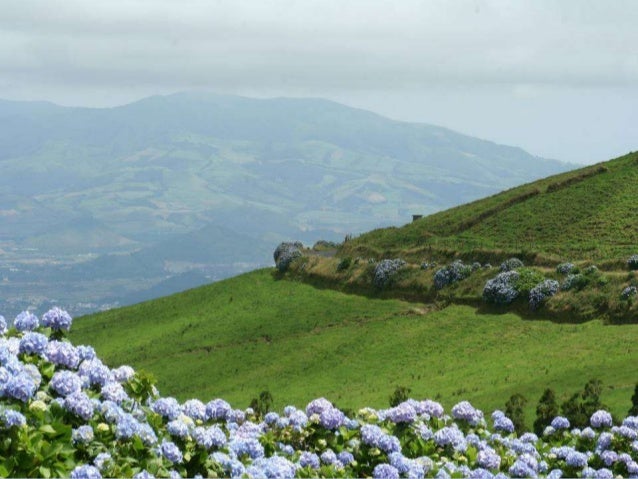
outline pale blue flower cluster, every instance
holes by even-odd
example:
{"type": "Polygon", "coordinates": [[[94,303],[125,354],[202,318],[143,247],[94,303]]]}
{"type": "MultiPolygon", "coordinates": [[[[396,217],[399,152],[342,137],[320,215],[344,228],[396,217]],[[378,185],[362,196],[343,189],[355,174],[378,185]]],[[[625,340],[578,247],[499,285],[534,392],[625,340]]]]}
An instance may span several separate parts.
{"type": "Polygon", "coordinates": [[[55,307],[45,313],[42,317],[42,324],[46,327],[48,327],[55,331],[61,331],[59,330],[69,331],[71,327],[72,321],[72,317],[65,311],[57,307],[55,307]]]}
{"type": "Polygon", "coordinates": [[[559,289],[559,282],[552,279],[546,279],[531,289],[529,295],[529,305],[532,310],[536,310],[546,302],[549,298],[557,293],[559,289]]]}
{"type": "Polygon", "coordinates": [[[37,316],[27,311],[23,311],[16,317],[13,324],[17,331],[33,331],[39,327],[39,321],[37,316]]]}
{"type": "Polygon", "coordinates": [[[383,288],[389,285],[392,279],[400,269],[406,265],[406,262],[401,259],[398,258],[394,259],[384,259],[375,265],[373,283],[378,288],[383,288]]]}
{"type": "Polygon", "coordinates": [[[501,272],[506,272],[515,270],[524,266],[523,262],[519,259],[515,257],[513,257],[506,260],[502,263],[501,262],[500,268],[499,268],[501,272]]]}
{"type": "Polygon", "coordinates": [[[636,286],[631,285],[624,288],[621,293],[621,299],[626,300],[630,298],[635,297],[638,293],[638,288],[636,288],[636,286]]]}
{"type": "Polygon", "coordinates": [[[517,298],[519,293],[515,287],[516,282],[520,276],[518,272],[514,270],[499,273],[496,277],[491,279],[486,282],[482,295],[483,299],[489,303],[504,305],[512,303],[517,298]]]}
{"type": "Polygon", "coordinates": [[[462,280],[468,277],[476,269],[480,268],[480,263],[477,268],[469,265],[465,265],[460,259],[454,261],[449,265],[444,266],[436,271],[433,278],[435,289],[441,289],[451,284],[462,280]]]}
{"type": "Polygon", "coordinates": [[[568,262],[567,262],[559,264],[556,268],[556,272],[560,274],[565,275],[572,273],[576,268],[575,264],[568,262]]]}
{"type": "Polygon", "coordinates": [[[302,256],[301,250],[303,249],[303,244],[299,242],[283,242],[278,245],[273,254],[274,261],[278,270],[283,273],[288,269],[293,260],[302,256]]]}

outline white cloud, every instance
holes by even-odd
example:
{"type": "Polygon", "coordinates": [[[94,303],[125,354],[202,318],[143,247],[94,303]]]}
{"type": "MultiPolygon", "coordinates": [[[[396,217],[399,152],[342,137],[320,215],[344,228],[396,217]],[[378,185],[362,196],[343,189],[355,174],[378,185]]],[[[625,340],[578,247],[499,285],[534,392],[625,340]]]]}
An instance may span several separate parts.
{"type": "MultiPolygon", "coordinates": [[[[207,1],[129,0],[91,1],[81,0],[3,0],[0,18],[0,98],[49,99],[67,104],[105,105],[124,102],[147,95],[200,87],[226,93],[325,96],[341,99],[359,98],[362,106],[382,105],[375,96],[384,95],[387,106],[381,112],[402,111],[405,118],[429,118],[410,107],[409,97],[431,98],[429,91],[443,92],[454,103],[454,91],[463,91],[469,104],[481,105],[479,96],[489,89],[491,101],[511,102],[513,98],[532,97],[549,108],[558,91],[610,91],[624,88],[632,92],[627,101],[635,101],[638,82],[638,27],[638,1],[537,0],[400,0],[211,0],[207,1]],[[404,102],[404,108],[390,105],[391,99],[404,102]]],[[[466,129],[470,134],[491,121],[487,116],[479,127],[466,129]]],[[[438,116],[448,118],[443,105],[438,116]]]]}

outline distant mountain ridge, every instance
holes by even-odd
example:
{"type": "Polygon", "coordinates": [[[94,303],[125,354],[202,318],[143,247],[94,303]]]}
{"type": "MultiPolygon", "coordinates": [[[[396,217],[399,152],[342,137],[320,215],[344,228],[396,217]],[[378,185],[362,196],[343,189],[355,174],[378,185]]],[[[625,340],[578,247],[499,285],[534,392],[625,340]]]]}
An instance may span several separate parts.
{"type": "MultiPolygon", "coordinates": [[[[16,271],[40,277],[42,271],[32,265],[37,261],[49,268],[59,262],[74,263],[100,255],[147,250],[160,242],[173,245],[174,252],[154,255],[149,271],[161,271],[188,235],[213,225],[228,231],[228,240],[216,233],[215,240],[224,253],[224,264],[268,264],[271,258],[263,253],[281,240],[294,238],[311,243],[319,239],[341,240],[345,234],[362,232],[382,225],[406,223],[413,213],[427,214],[570,168],[567,164],[532,156],[522,150],[472,138],[441,127],[394,121],[370,112],[319,99],[258,99],[202,93],[181,93],[165,96],[155,96],[114,108],[70,108],[43,102],[0,101],[0,169],[0,249],[8,253],[0,256],[0,269],[11,283],[16,271]]],[[[193,249],[192,267],[214,268],[220,257],[212,257],[208,248],[193,249]]],[[[44,295],[62,301],[76,300],[60,291],[44,295]]],[[[84,262],[87,271],[98,274],[90,262],[84,262]]],[[[153,281],[165,281],[171,271],[153,281]]]]}

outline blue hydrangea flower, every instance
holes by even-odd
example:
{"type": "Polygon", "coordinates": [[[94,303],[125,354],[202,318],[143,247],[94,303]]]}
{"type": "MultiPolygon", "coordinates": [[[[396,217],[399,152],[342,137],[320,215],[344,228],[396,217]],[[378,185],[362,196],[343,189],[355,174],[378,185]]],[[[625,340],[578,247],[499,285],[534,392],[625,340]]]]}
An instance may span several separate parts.
{"type": "Polygon", "coordinates": [[[106,466],[106,464],[112,460],[112,456],[108,453],[104,452],[103,453],[99,453],[95,458],[93,462],[93,463],[101,472],[106,466]]]}
{"type": "Polygon", "coordinates": [[[417,413],[414,408],[410,403],[406,401],[388,410],[386,416],[389,420],[397,424],[400,423],[412,423],[416,418],[417,413]]]}
{"type": "Polygon", "coordinates": [[[26,332],[23,336],[20,341],[19,349],[20,353],[38,355],[43,353],[46,347],[48,342],[48,338],[43,334],[35,332],[26,332]]]}
{"type": "Polygon", "coordinates": [[[373,474],[373,479],[399,479],[400,475],[398,470],[390,464],[386,464],[382,463],[374,467],[373,474]]]}
{"type": "Polygon", "coordinates": [[[76,349],[79,355],[81,361],[89,361],[96,358],[96,353],[93,347],[84,345],[79,345],[76,349]]]}
{"type": "Polygon", "coordinates": [[[324,398],[313,399],[306,407],[306,413],[308,417],[314,414],[320,415],[324,410],[334,409],[333,403],[324,398]]]}
{"type": "Polygon", "coordinates": [[[124,365],[112,370],[112,373],[114,380],[120,383],[125,383],[135,375],[135,371],[132,367],[127,365],[124,365]]]}
{"type": "Polygon", "coordinates": [[[361,429],[361,438],[363,443],[374,447],[378,447],[381,439],[385,434],[381,428],[375,425],[371,424],[364,424],[361,429]]]}
{"type": "Polygon", "coordinates": [[[536,459],[532,456],[528,454],[523,454],[517,458],[513,465],[509,469],[509,474],[513,477],[521,478],[526,477],[536,477],[538,470],[538,463],[536,459]]]}
{"type": "Polygon", "coordinates": [[[452,407],[452,417],[459,420],[465,421],[472,426],[476,426],[482,422],[483,418],[483,413],[466,401],[462,401],[452,407]]]}
{"type": "Polygon", "coordinates": [[[21,401],[26,403],[30,399],[33,397],[37,389],[37,385],[32,377],[25,373],[20,373],[10,377],[3,387],[4,393],[7,396],[21,401]]]}
{"type": "Polygon", "coordinates": [[[20,412],[9,409],[5,409],[0,412],[0,420],[2,421],[2,425],[6,428],[17,427],[21,427],[26,425],[26,419],[24,415],[20,412]]]}
{"type": "Polygon", "coordinates": [[[445,412],[443,406],[439,403],[435,401],[430,400],[426,400],[421,402],[424,413],[425,413],[432,417],[438,418],[442,418],[445,412]]]}
{"type": "Polygon", "coordinates": [[[514,432],[515,428],[513,422],[507,417],[503,414],[503,415],[499,416],[494,419],[494,431],[500,431],[505,432],[509,434],[514,432]]]}
{"type": "Polygon", "coordinates": [[[168,423],[166,428],[170,435],[177,437],[183,438],[187,437],[190,433],[192,425],[184,421],[181,416],[177,419],[173,420],[168,423]]]}
{"type": "Polygon", "coordinates": [[[80,391],[67,395],[64,400],[64,408],[73,414],[87,421],[91,419],[94,413],[94,405],[90,398],[84,393],[80,391]]]}
{"type": "Polygon", "coordinates": [[[151,409],[156,413],[161,415],[165,418],[171,420],[175,420],[181,413],[181,409],[179,403],[175,398],[171,397],[167,397],[163,398],[159,398],[151,405],[151,409]]]}
{"type": "Polygon", "coordinates": [[[94,438],[94,433],[93,428],[89,425],[82,425],[77,428],[72,430],[72,440],[74,444],[86,444],[91,442],[94,438]]]}
{"type": "Polygon", "coordinates": [[[320,417],[320,423],[323,427],[327,429],[332,430],[336,429],[343,425],[345,418],[344,413],[338,409],[334,408],[330,408],[325,410],[321,412],[320,417]]]}
{"type": "Polygon", "coordinates": [[[477,463],[480,467],[491,470],[498,470],[501,462],[501,458],[499,454],[497,454],[495,450],[488,446],[478,452],[477,457],[477,463]]]}
{"type": "Polygon", "coordinates": [[[455,427],[444,427],[434,433],[434,440],[437,445],[445,447],[446,446],[452,446],[455,450],[463,452],[467,449],[467,444],[463,432],[455,427]]]}
{"type": "Polygon", "coordinates": [[[259,458],[252,463],[246,470],[246,474],[250,477],[264,477],[267,479],[287,479],[295,476],[296,468],[288,459],[280,456],[273,456],[266,458],[259,458]]]}
{"type": "Polygon", "coordinates": [[[355,460],[353,455],[351,452],[347,451],[343,451],[336,455],[338,460],[344,466],[346,466],[350,464],[355,460]]]}
{"type": "Polygon", "coordinates": [[[136,434],[142,441],[146,446],[151,446],[156,444],[158,440],[154,430],[149,424],[145,423],[139,423],[136,434]]]}
{"type": "Polygon", "coordinates": [[[207,417],[206,405],[202,402],[196,399],[190,399],[185,402],[182,406],[182,412],[186,415],[190,417],[195,420],[199,420],[206,421],[207,417]]]}
{"type": "Polygon", "coordinates": [[[95,466],[91,465],[79,465],[71,472],[70,477],[72,479],[101,479],[101,474],[99,470],[95,466]]]}
{"type": "Polygon", "coordinates": [[[588,462],[588,458],[586,454],[574,450],[569,453],[565,459],[566,464],[571,467],[578,468],[582,468],[587,466],[588,462]]]}
{"type": "Polygon", "coordinates": [[[117,439],[129,439],[133,437],[137,432],[139,428],[139,423],[132,415],[128,413],[123,413],[118,419],[116,423],[116,431],[115,431],[117,439]]]}
{"type": "Polygon", "coordinates": [[[237,457],[241,457],[246,455],[253,459],[259,458],[264,456],[264,449],[260,442],[256,439],[252,438],[243,439],[245,438],[235,438],[230,441],[229,446],[230,450],[234,452],[237,457]]]}
{"type": "Polygon", "coordinates": [[[127,394],[122,385],[118,382],[111,381],[106,383],[102,386],[100,391],[101,397],[107,400],[120,404],[124,401],[128,400],[129,398],[127,394]]]}
{"type": "Polygon", "coordinates": [[[564,429],[569,429],[570,425],[570,423],[568,419],[559,415],[552,420],[551,425],[555,430],[564,429]]]}
{"type": "Polygon", "coordinates": [[[78,369],[78,374],[88,379],[89,385],[95,385],[102,386],[109,382],[114,381],[111,371],[107,366],[102,363],[99,359],[95,358],[81,363],[78,369]]]}
{"type": "Polygon", "coordinates": [[[592,427],[597,428],[611,427],[613,422],[611,414],[609,412],[602,410],[598,410],[592,414],[590,419],[590,423],[592,427]]]}
{"type": "Polygon", "coordinates": [[[4,316],[0,315],[0,335],[5,335],[7,332],[8,331],[7,322],[4,316]]]}
{"type": "Polygon", "coordinates": [[[145,470],[143,470],[133,476],[133,479],[155,479],[155,476],[147,471],[145,470]]]}
{"type": "Polygon", "coordinates": [[[81,378],[76,374],[70,371],[57,371],[51,379],[49,385],[51,389],[59,395],[63,397],[81,391],[83,382],[81,378]]]}
{"type": "Polygon", "coordinates": [[[222,421],[228,419],[230,413],[232,409],[229,403],[221,399],[214,399],[206,404],[206,409],[207,417],[212,420],[218,420],[222,421]]]}
{"type": "Polygon", "coordinates": [[[330,449],[328,449],[322,453],[320,457],[322,463],[329,465],[331,465],[337,462],[337,457],[335,453],[330,449]]]}
{"type": "Polygon", "coordinates": [[[164,457],[173,463],[181,463],[183,459],[183,455],[177,446],[172,442],[164,440],[161,445],[161,452],[164,457]]]}
{"type": "Polygon", "coordinates": [[[80,361],[80,356],[76,348],[71,343],[53,340],[46,345],[45,352],[45,356],[48,361],[59,366],[62,366],[71,369],[76,369],[80,361]]]}
{"type": "Polygon", "coordinates": [[[39,327],[39,321],[37,317],[33,314],[27,311],[23,311],[15,318],[14,323],[14,327],[19,331],[33,331],[39,327]]]}
{"type": "Polygon", "coordinates": [[[42,317],[42,324],[45,326],[50,328],[55,331],[63,330],[65,331],[69,331],[72,323],[72,319],[70,315],[65,311],[57,307],[54,307],[45,313],[42,317]]]}
{"type": "Polygon", "coordinates": [[[313,469],[319,469],[320,465],[320,460],[317,454],[308,451],[303,451],[300,457],[298,462],[301,467],[309,467],[313,469]]]}

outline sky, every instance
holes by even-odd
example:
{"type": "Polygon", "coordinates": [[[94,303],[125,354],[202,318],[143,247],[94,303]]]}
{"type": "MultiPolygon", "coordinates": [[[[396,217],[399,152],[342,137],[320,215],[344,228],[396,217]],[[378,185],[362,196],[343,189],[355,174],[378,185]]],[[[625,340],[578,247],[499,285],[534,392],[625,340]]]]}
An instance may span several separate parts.
{"type": "Polygon", "coordinates": [[[638,149],[638,1],[631,0],[515,0],[297,0],[107,0],[2,0],[0,15],[0,98],[15,100],[45,100],[64,105],[106,107],[124,104],[147,96],[189,90],[201,90],[256,97],[323,97],[400,120],[435,124],[481,138],[523,148],[535,155],[578,163],[591,163],[606,160],[638,149]]]}

